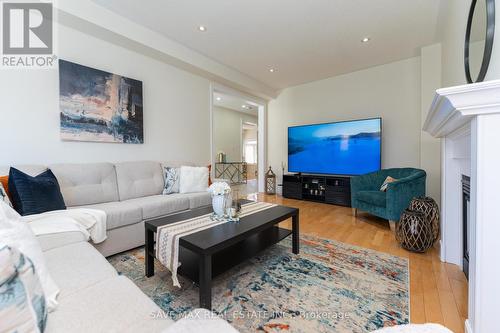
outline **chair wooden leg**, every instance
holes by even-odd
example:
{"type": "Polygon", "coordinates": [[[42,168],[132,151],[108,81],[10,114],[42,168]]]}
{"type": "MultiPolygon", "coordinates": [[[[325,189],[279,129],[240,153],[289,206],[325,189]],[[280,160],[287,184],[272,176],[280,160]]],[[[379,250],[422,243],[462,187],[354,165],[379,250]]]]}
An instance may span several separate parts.
{"type": "Polygon", "coordinates": [[[352,215],[355,217],[357,217],[357,208],[352,208],[352,215]]]}
{"type": "Polygon", "coordinates": [[[391,231],[395,233],[396,229],[396,222],[391,220],[389,220],[390,227],[391,231]]]}

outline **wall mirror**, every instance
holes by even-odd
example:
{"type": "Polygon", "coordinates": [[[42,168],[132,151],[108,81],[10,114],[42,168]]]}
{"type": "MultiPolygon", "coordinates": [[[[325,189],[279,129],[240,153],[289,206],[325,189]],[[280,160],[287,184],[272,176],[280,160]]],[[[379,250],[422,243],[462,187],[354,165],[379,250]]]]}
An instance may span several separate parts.
{"type": "Polygon", "coordinates": [[[488,70],[493,47],[495,27],[495,0],[472,0],[468,18],[465,43],[465,68],[466,78],[468,83],[481,82],[483,81],[488,70]]]}

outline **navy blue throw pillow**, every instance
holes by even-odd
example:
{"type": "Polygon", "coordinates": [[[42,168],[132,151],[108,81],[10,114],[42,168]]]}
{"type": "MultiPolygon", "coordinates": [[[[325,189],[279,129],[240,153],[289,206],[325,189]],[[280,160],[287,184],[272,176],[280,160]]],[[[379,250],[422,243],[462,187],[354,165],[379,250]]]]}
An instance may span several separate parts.
{"type": "Polygon", "coordinates": [[[52,172],[48,170],[34,177],[26,174],[14,168],[10,168],[8,183],[13,205],[17,212],[23,216],[28,215],[37,214],[49,211],[66,209],[57,179],[52,172]]]}

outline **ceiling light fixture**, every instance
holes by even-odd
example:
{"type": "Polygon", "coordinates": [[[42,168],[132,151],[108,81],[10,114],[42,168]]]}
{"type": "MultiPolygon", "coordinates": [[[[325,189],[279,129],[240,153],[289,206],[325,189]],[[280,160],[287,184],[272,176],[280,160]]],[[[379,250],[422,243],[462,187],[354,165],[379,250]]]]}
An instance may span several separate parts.
{"type": "Polygon", "coordinates": [[[217,102],[218,101],[221,101],[223,99],[220,97],[216,97],[217,102]]]}
{"type": "Polygon", "coordinates": [[[274,73],[276,70],[274,68],[270,68],[269,71],[269,72],[274,73]]]}
{"type": "Polygon", "coordinates": [[[372,39],[368,37],[363,38],[361,41],[363,42],[361,43],[366,43],[370,41],[372,39]]]}
{"type": "Polygon", "coordinates": [[[249,107],[246,105],[242,105],[243,110],[244,109],[247,109],[249,107]]]}
{"type": "Polygon", "coordinates": [[[201,24],[198,28],[199,31],[204,32],[208,29],[204,26],[202,25],[201,24]]]}

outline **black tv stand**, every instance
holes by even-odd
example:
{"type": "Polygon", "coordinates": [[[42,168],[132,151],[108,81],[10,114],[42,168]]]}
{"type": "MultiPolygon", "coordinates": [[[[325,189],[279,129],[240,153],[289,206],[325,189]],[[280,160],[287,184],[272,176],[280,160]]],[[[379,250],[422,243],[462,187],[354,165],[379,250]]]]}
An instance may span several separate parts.
{"type": "Polygon", "coordinates": [[[319,202],[344,206],[351,207],[350,177],[344,176],[304,175],[300,174],[284,175],[283,178],[283,196],[286,198],[319,202]]]}

